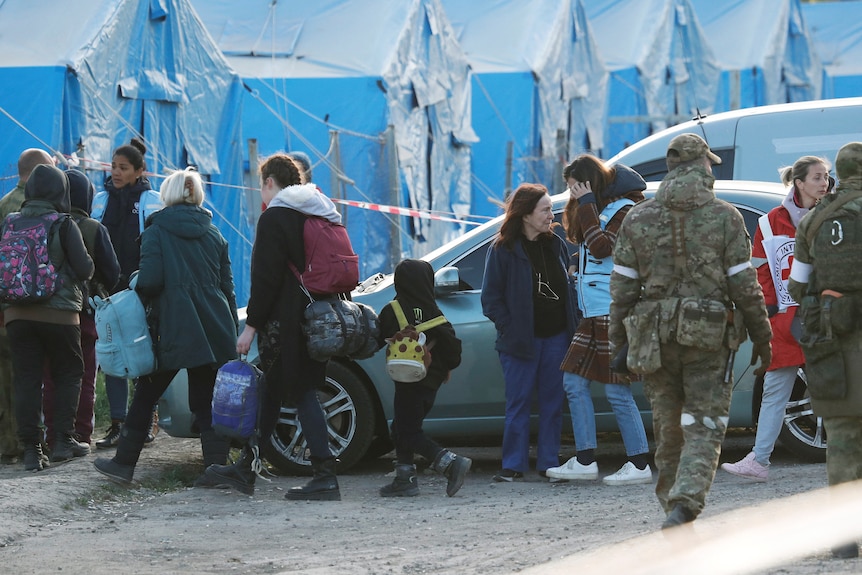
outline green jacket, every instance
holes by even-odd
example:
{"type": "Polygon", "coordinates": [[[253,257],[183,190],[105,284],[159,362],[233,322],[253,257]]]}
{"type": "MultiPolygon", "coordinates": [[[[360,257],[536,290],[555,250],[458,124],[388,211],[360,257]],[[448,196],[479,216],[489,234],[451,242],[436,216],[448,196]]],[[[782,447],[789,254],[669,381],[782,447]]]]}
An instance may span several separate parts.
{"type": "Polygon", "coordinates": [[[210,212],[198,206],[182,204],[168,207],[150,216],[147,228],[142,235],[140,267],[136,289],[146,303],[152,303],[154,312],[151,326],[156,334],[156,345],[159,370],[189,368],[207,365],[218,367],[235,358],[238,323],[228,244],[213,224],[210,212]]]}
{"type": "Polygon", "coordinates": [[[713,190],[714,177],[702,165],[676,168],[664,178],[655,197],[633,206],[622,223],[613,253],[614,265],[610,285],[611,298],[609,334],[612,345],[617,349],[627,341],[622,321],[640,299],[659,299],[672,296],[683,297],[691,296],[732,303],[742,315],[752,341],[757,343],[771,341],[772,334],[761,289],[751,262],[751,245],[743,218],[733,206],[715,197],[713,190]],[[687,273],[681,278],[676,278],[675,249],[681,249],[680,256],[687,273]],[[674,224],[674,213],[680,220],[674,224]],[[678,229],[675,241],[673,229],[678,229]]]}
{"type": "Polygon", "coordinates": [[[4,221],[8,214],[19,211],[25,199],[25,188],[23,183],[19,180],[15,188],[1,199],[0,200],[0,222],[4,221]]]}

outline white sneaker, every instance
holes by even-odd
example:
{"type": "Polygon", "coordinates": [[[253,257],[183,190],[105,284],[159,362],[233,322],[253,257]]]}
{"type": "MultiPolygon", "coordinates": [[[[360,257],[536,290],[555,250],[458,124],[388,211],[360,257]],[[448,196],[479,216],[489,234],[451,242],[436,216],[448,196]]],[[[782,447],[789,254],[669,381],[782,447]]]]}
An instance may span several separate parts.
{"type": "Polygon", "coordinates": [[[643,484],[652,483],[652,470],[648,464],[643,470],[638,469],[631,461],[627,461],[616,473],[603,478],[603,483],[612,486],[643,484]]]}
{"type": "Polygon", "coordinates": [[[546,469],[546,475],[550,478],[572,480],[596,480],[598,477],[598,467],[596,461],[586,466],[581,464],[577,461],[576,457],[572,457],[569,461],[558,467],[554,467],[546,469]]]}

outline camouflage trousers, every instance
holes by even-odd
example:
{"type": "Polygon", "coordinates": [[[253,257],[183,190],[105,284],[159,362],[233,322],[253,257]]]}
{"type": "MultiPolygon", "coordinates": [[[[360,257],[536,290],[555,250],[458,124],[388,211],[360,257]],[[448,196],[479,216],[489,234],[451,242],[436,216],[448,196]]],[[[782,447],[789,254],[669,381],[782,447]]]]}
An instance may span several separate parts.
{"type": "Polygon", "coordinates": [[[15,455],[21,452],[17,435],[17,422],[15,416],[13,389],[12,366],[8,335],[5,327],[0,327],[0,454],[9,455],[15,455]]]}
{"type": "Polygon", "coordinates": [[[832,486],[857,480],[862,478],[862,417],[824,417],[823,421],[827,434],[827,468],[828,484],[832,486]]]}
{"type": "Polygon", "coordinates": [[[656,495],[665,512],[669,512],[676,504],[681,504],[696,515],[702,511],[717,468],[721,447],[726,431],[733,383],[723,383],[729,351],[726,347],[717,352],[708,352],[674,343],[663,343],[661,351],[662,367],[654,373],[645,376],[644,389],[652,408],[654,433],[656,442],[655,462],[658,473],[656,495]]]}

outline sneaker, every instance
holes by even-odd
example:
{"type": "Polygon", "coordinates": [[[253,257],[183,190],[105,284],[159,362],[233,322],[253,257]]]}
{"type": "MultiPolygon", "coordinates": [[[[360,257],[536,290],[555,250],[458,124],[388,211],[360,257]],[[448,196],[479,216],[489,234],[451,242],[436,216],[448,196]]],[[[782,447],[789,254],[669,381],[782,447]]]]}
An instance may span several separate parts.
{"type": "Polygon", "coordinates": [[[523,479],[523,473],[509,469],[504,468],[493,476],[493,480],[496,482],[511,482],[523,479]]]}
{"type": "Polygon", "coordinates": [[[157,408],[153,410],[153,416],[150,428],[148,432],[147,436],[145,440],[145,446],[149,446],[155,439],[159,432],[159,428],[158,421],[159,419],[158,410],[157,408]]]}
{"type": "Polygon", "coordinates": [[[594,480],[598,479],[598,467],[595,461],[588,465],[583,465],[578,462],[575,456],[560,466],[547,469],[546,473],[549,478],[576,480],[594,480]]]}
{"type": "Polygon", "coordinates": [[[734,475],[748,479],[757,482],[767,482],[769,467],[756,462],[754,453],[750,452],[745,458],[735,463],[723,463],[721,466],[722,469],[734,475]]]}
{"type": "Polygon", "coordinates": [[[550,477],[547,475],[546,471],[539,471],[538,473],[540,477],[547,479],[549,483],[555,483],[553,484],[562,483],[568,483],[569,480],[560,478],[550,477]]]}
{"type": "Polygon", "coordinates": [[[616,473],[603,478],[604,485],[617,486],[625,485],[646,484],[652,483],[652,470],[648,464],[643,470],[638,469],[631,461],[627,461],[616,473]]]}

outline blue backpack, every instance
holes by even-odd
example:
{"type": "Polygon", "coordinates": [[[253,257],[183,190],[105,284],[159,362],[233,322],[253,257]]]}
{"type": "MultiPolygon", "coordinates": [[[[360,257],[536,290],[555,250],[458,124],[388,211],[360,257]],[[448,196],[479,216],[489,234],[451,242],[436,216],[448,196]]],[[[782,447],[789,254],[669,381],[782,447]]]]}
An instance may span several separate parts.
{"type": "Polygon", "coordinates": [[[243,439],[247,439],[253,436],[257,427],[260,389],[261,370],[244,360],[235,360],[227,363],[218,370],[215,381],[212,403],[212,426],[216,433],[224,437],[243,439]]]}
{"type": "Polygon", "coordinates": [[[148,327],[145,308],[134,288],[137,282],[137,276],[133,275],[130,287],[105,298],[95,296],[89,299],[95,314],[97,338],[95,349],[97,360],[103,372],[108,375],[126,378],[134,378],[150,374],[156,371],[156,360],[152,338],[148,327]]]}

